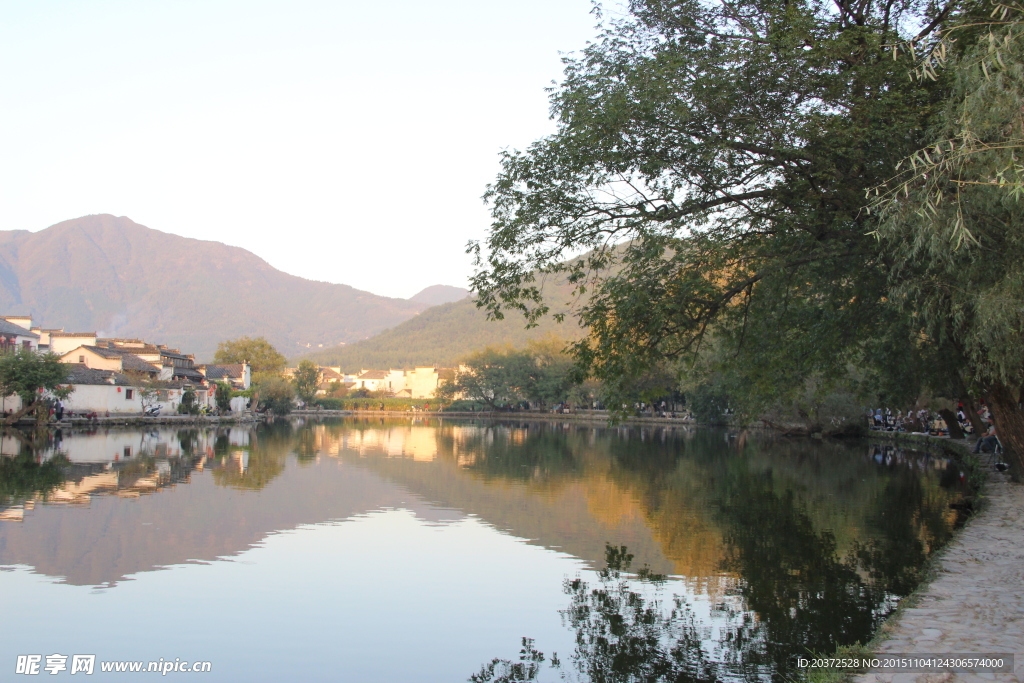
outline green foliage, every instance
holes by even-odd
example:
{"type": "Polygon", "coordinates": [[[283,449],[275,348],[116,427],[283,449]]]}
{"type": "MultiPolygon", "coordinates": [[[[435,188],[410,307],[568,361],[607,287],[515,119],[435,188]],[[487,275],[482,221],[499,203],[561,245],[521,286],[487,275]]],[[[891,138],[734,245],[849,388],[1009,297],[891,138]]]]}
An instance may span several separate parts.
{"type": "Polygon", "coordinates": [[[57,398],[65,398],[73,392],[73,387],[67,384],[68,366],[62,363],[57,355],[48,353],[43,355],[27,349],[19,349],[12,353],[0,354],[0,392],[5,396],[15,394],[20,397],[23,405],[22,413],[26,412],[42,397],[45,392],[57,398]]]}
{"type": "Polygon", "coordinates": [[[490,406],[478,401],[466,399],[455,399],[446,405],[445,410],[455,412],[474,412],[490,410],[490,406]]]}
{"type": "Polygon", "coordinates": [[[287,415],[294,409],[295,393],[295,387],[292,382],[278,375],[263,373],[253,381],[255,390],[254,394],[258,397],[259,405],[269,410],[274,414],[280,416],[287,415]]]}
{"type": "MultiPolygon", "coordinates": [[[[804,674],[804,679],[809,683],[848,683],[854,679],[854,674],[865,673],[866,669],[855,667],[848,667],[844,668],[827,666],[809,668],[804,674]]],[[[859,643],[841,646],[831,652],[819,653],[809,653],[805,658],[812,661],[820,661],[830,659],[845,659],[849,661],[862,660],[873,658],[878,655],[859,643]]]]}
{"type": "Polygon", "coordinates": [[[218,364],[238,364],[246,362],[250,364],[253,373],[262,372],[278,372],[284,369],[287,359],[263,337],[252,338],[245,336],[239,338],[220,342],[214,357],[214,362],[218,364]]]}
{"type": "Polygon", "coordinates": [[[293,378],[295,385],[296,393],[300,400],[306,403],[311,403],[315,397],[320,383],[320,371],[318,365],[309,360],[302,360],[298,365],[293,378]]]}
{"type": "MultiPolygon", "coordinates": [[[[521,683],[538,680],[542,665],[545,660],[544,654],[536,650],[533,639],[523,637],[522,646],[518,662],[496,658],[489,663],[483,666],[479,672],[470,676],[469,681],[473,683],[521,683]]],[[[553,667],[559,667],[557,657],[553,657],[553,667]]]]}
{"type": "Polygon", "coordinates": [[[195,415],[199,413],[199,408],[197,395],[195,391],[192,387],[186,387],[184,391],[180,402],[177,407],[177,413],[182,414],[195,415]]]}
{"type": "Polygon", "coordinates": [[[444,404],[437,399],[420,399],[385,397],[356,397],[350,396],[343,398],[319,397],[313,402],[326,410],[380,410],[382,405],[384,411],[396,411],[401,412],[413,410],[421,410],[426,406],[430,406],[432,410],[437,410],[442,408],[444,404]]]}
{"type": "Polygon", "coordinates": [[[295,433],[289,421],[283,420],[261,425],[251,433],[249,446],[233,447],[226,436],[215,444],[215,455],[222,464],[235,453],[243,450],[248,456],[247,466],[243,471],[235,463],[213,469],[213,476],[215,483],[221,486],[244,490],[259,490],[263,488],[284,471],[287,458],[295,439],[295,433]]]}
{"type": "MultiPolygon", "coordinates": [[[[866,642],[893,608],[894,596],[904,597],[918,584],[928,556],[950,539],[956,526],[948,507],[960,495],[952,481],[958,478],[959,467],[953,465],[950,478],[925,465],[925,454],[903,453],[910,462],[903,465],[875,463],[870,446],[742,434],[736,439],[724,439],[721,430],[699,430],[685,437],[655,430],[646,439],[593,440],[591,427],[510,425],[481,428],[477,441],[459,440],[458,458],[473,463],[464,470],[469,476],[525,483],[542,496],[555,487],[612,481],[622,496],[637,502],[646,518],[657,521],[662,552],[677,562],[691,561],[718,546],[722,554],[688,576],[716,576],[724,570],[737,577],[735,599],[715,621],[720,628],[709,640],[706,621],[694,614],[691,594],[665,594],[678,582],[664,582],[650,570],[630,575],[631,554],[621,546],[605,547],[606,569],[594,580],[568,578],[563,585],[569,599],[563,623],[574,632],[575,649],[566,659],[564,680],[595,681],[712,681],[726,679],[738,671],[756,671],[767,680],[800,680],[795,656],[866,642]]],[[[531,519],[519,523],[540,527],[542,521],[531,519]]],[[[567,523],[560,513],[554,523],[567,523]]]]}
{"type": "MultiPolygon", "coordinates": [[[[867,353],[872,340],[885,336],[906,317],[888,301],[889,254],[870,234],[877,219],[862,210],[866,190],[887,179],[900,158],[916,150],[946,91],[945,82],[910,80],[913,63],[889,57],[891,44],[910,38],[911,25],[927,40],[937,26],[932,5],[867,1],[848,13],[819,3],[727,2],[634,0],[627,15],[609,23],[599,39],[566,63],[565,79],[550,97],[558,131],[523,150],[505,153],[500,174],[485,196],[492,208],[493,223],[485,245],[473,245],[479,269],[472,280],[480,305],[496,318],[513,309],[536,321],[551,311],[540,285],[544,278],[567,278],[580,300],[576,310],[591,334],[572,347],[577,360],[591,375],[604,381],[610,405],[628,399],[638,378],[669,360],[693,382],[710,373],[731,373],[745,382],[747,400],[765,405],[802,389],[810,378],[825,384],[842,382],[852,368],[882,359],[867,353]]],[[[905,358],[917,353],[909,335],[901,339],[905,358]]]]}
{"type": "MultiPolygon", "coordinates": [[[[579,338],[584,332],[574,323],[561,324],[549,318],[542,320],[537,328],[525,329],[522,318],[517,317],[499,321],[489,320],[483,311],[478,310],[471,298],[456,302],[433,307],[391,329],[368,339],[303,356],[323,366],[340,366],[344,372],[356,372],[364,368],[412,368],[418,366],[454,367],[459,359],[488,346],[511,345],[519,349],[530,342],[553,334],[569,339],[579,338]]],[[[543,290],[549,295],[553,312],[567,312],[570,304],[569,286],[553,278],[546,282],[543,290]]]]}
{"type": "Polygon", "coordinates": [[[334,398],[343,398],[349,395],[349,390],[341,381],[335,380],[330,383],[326,391],[328,396],[334,398]]]}
{"type": "Polygon", "coordinates": [[[997,6],[998,14],[980,20],[970,16],[947,31],[944,41],[922,63],[927,68],[941,57],[943,70],[929,75],[952,78],[953,89],[928,144],[907,159],[901,175],[880,188],[886,190],[873,206],[884,218],[877,233],[895,256],[894,291],[897,303],[921,316],[926,331],[935,339],[948,339],[964,356],[968,380],[983,388],[996,383],[1018,387],[1024,382],[1024,230],[1024,167],[1021,160],[1024,148],[1024,5],[997,6]]]}
{"type": "Polygon", "coordinates": [[[215,385],[216,388],[215,399],[218,410],[222,412],[230,412],[230,402],[233,395],[233,391],[231,385],[226,382],[216,382],[215,385]]]}
{"type": "Polygon", "coordinates": [[[62,454],[39,463],[31,449],[24,448],[17,456],[0,456],[0,504],[9,504],[15,501],[27,499],[36,493],[42,493],[45,498],[46,493],[64,482],[65,478],[63,469],[69,462],[62,454]]]}
{"type": "Polygon", "coordinates": [[[572,360],[562,351],[563,343],[552,337],[540,341],[532,342],[524,349],[516,350],[509,347],[503,349],[487,348],[463,359],[453,379],[443,381],[438,390],[438,396],[448,400],[463,398],[482,403],[493,409],[509,403],[528,401],[544,405],[565,400],[573,383],[571,378],[572,360]]]}
{"type": "Polygon", "coordinates": [[[159,399],[161,391],[165,389],[165,383],[162,381],[153,377],[147,373],[130,371],[125,373],[131,381],[133,386],[138,392],[143,411],[156,404],[159,399]]]}
{"type": "Polygon", "coordinates": [[[1024,5],[967,3],[965,12],[954,20],[920,63],[921,82],[936,80],[952,83],[949,95],[927,139],[905,159],[899,176],[874,188],[874,211],[882,219],[876,233],[893,262],[890,280],[893,301],[918,323],[920,332],[940,352],[941,364],[952,377],[950,394],[963,396],[965,390],[986,398],[1016,477],[1024,476],[1024,412],[1020,408],[1024,379],[1024,189],[1024,5]]]}
{"type": "Polygon", "coordinates": [[[318,397],[315,401],[315,405],[326,410],[343,410],[343,401],[341,398],[333,397],[318,397]]]}
{"type": "Polygon", "coordinates": [[[712,379],[700,383],[691,391],[687,393],[687,402],[697,422],[701,424],[712,425],[726,424],[728,420],[725,412],[729,407],[730,401],[729,396],[720,382],[716,382],[712,379]]]}

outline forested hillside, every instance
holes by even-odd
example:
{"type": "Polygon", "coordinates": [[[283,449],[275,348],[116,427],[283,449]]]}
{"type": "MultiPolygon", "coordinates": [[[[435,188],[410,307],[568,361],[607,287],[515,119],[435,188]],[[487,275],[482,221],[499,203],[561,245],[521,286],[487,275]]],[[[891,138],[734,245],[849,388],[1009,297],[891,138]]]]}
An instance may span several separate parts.
{"type": "MultiPolygon", "coordinates": [[[[385,331],[369,339],[304,356],[323,366],[342,366],[345,371],[356,371],[366,368],[385,369],[432,365],[449,367],[468,354],[488,346],[502,345],[523,346],[530,340],[553,335],[569,340],[579,338],[584,332],[570,316],[562,323],[555,322],[550,315],[542,319],[537,327],[528,330],[522,316],[512,313],[500,321],[487,320],[485,313],[477,308],[473,300],[468,298],[456,302],[433,307],[393,328],[385,331]]],[[[552,306],[553,313],[569,310],[564,295],[561,302],[552,306]]]]}

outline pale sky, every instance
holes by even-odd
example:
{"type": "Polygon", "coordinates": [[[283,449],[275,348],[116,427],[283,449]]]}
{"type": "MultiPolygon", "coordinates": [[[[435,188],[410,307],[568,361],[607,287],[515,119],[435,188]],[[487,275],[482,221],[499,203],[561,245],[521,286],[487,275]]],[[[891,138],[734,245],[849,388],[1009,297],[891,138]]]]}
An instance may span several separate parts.
{"type": "Polygon", "coordinates": [[[464,244],[485,236],[490,219],[480,197],[497,172],[502,148],[521,148],[553,130],[545,89],[562,76],[561,53],[581,50],[597,34],[589,0],[446,0],[376,3],[345,0],[174,0],[166,3],[146,0],[0,0],[0,82],[4,91],[0,117],[0,229],[40,230],[63,220],[96,213],[123,215],[154,229],[244,247],[291,275],[352,285],[378,294],[406,298],[432,283],[464,286],[472,269],[464,244]]]}

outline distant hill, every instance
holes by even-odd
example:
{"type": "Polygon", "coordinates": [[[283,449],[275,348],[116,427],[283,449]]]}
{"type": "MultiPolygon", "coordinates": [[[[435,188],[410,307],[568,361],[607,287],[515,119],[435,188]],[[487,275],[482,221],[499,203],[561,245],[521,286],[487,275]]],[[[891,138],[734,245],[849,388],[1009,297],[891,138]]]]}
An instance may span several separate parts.
{"type": "Polygon", "coordinates": [[[345,285],[307,280],[278,271],[251,252],[217,242],[186,238],[146,228],[125,217],[94,215],[63,222],[38,232],[0,230],[0,315],[32,315],[38,325],[76,331],[97,331],[106,336],[141,337],[194,353],[200,361],[211,359],[218,341],[245,335],[265,337],[289,357],[319,345],[329,346],[361,340],[396,325],[429,307],[429,303],[383,297],[345,285]]]}
{"type": "MultiPolygon", "coordinates": [[[[449,367],[468,354],[488,346],[512,345],[519,348],[529,341],[553,334],[567,340],[574,340],[583,336],[583,331],[570,316],[561,324],[555,322],[550,315],[541,320],[536,328],[526,329],[523,317],[510,311],[502,321],[488,321],[484,312],[476,308],[474,299],[467,298],[456,302],[430,308],[419,315],[369,339],[345,346],[319,351],[303,356],[323,366],[341,366],[346,373],[366,369],[408,368],[431,365],[449,367]]],[[[550,297],[552,313],[568,311],[567,288],[549,286],[544,288],[546,298],[550,297]]]]}
{"type": "Polygon", "coordinates": [[[426,288],[409,299],[411,301],[425,304],[432,306],[458,301],[470,296],[470,291],[466,289],[462,288],[445,285],[434,285],[426,288]]]}

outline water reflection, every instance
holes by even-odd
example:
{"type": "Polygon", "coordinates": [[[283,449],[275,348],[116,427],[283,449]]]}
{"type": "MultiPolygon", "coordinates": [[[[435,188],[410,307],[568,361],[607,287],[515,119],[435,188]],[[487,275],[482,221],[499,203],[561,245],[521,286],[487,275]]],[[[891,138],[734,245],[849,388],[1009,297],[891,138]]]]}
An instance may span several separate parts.
{"type": "MultiPolygon", "coordinates": [[[[663,590],[666,578],[643,568],[633,576],[627,574],[634,558],[624,546],[610,546],[606,546],[606,566],[597,575],[596,586],[578,577],[564,581],[564,591],[570,598],[570,605],[562,612],[564,622],[575,633],[575,649],[569,662],[576,675],[568,678],[598,682],[625,681],[671,681],[701,683],[719,680],[720,664],[704,649],[712,629],[703,625],[683,597],[673,596],[669,605],[665,604],[663,590]]],[[[470,677],[471,683],[508,683],[540,680],[547,659],[531,639],[525,637],[518,662],[495,658],[470,677]]],[[[737,632],[729,632],[732,648],[744,648],[737,632]]],[[[553,652],[549,664],[552,669],[561,669],[563,665],[557,654],[553,652]]]]}
{"type": "MultiPolygon", "coordinates": [[[[946,541],[959,520],[951,505],[964,496],[959,469],[944,458],[890,447],[778,439],[765,435],[679,428],[608,428],[558,423],[370,419],[366,420],[278,422],[253,428],[110,430],[5,437],[0,448],[0,565],[22,565],[67,584],[111,587],[149,571],[193,563],[217,563],[262,545],[272,535],[310,525],[360,518],[379,511],[407,510],[424,523],[451,526],[477,519],[496,532],[579,560],[599,574],[567,579],[564,621],[575,637],[575,650],[559,666],[572,667],[581,680],[709,680],[786,677],[795,654],[866,640],[897,599],[914,588],[926,557],[946,541]]],[[[476,676],[538,675],[553,663],[538,658],[547,645],[524,643],[521,662],[493,661],[476,676]]],[[[466,623],[466,641],[471,644],[476,624],[466,623]]],[[[451,592],[458,596],[456,571],[451,592]]]]}
{"type": "MultiPolygon", "coordinates": [[[[694,681],[764,679],[784,680],[793,675],[796,654],[833,652],[837,646],[868,641],[879,624],[916,585],[927,556],[947,540],[960,519],[949,503],[960,495],[962,475],[953,463],[892,447],[870,446],[866,457],[848,458],[849,446],[828,443],[813,453],[809,442],[781,441],[735,444],[744,457],[730,457],[704,440],[714,438],[713,433],[696,433],[692,458],[677,459],[650,445],[637,451],[634,439],[612,444],[618,485],[639,491],[650,522],[660,530],[668,556],[710,581],[694,583],[694,573],[682,573],[682,582],[713,599],[705,620],[698,620],[685,593],[665,601],[635,588],[637,581],[651,580],[647,570],[627,581],[623,574],[633,556],[609,546],[598,588],[591,588],[579,578],[565,584],[572,603],[563,612],[565,623],[576,632],[577,647],[571,659],[580,681],[694,681]],[[685,531],[679,528],[688,519],[693,524],[685,531]]],[[[538,676],[542,658],[531,642],[522,654],[535,664],[495,659],[474,676],[475,681],[515,680],[518,675],[538,676]]]]}

